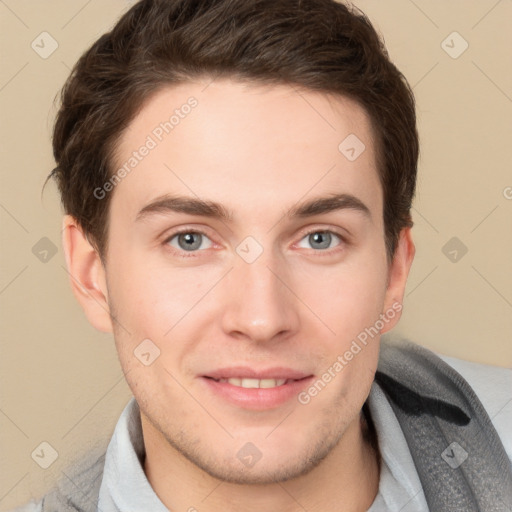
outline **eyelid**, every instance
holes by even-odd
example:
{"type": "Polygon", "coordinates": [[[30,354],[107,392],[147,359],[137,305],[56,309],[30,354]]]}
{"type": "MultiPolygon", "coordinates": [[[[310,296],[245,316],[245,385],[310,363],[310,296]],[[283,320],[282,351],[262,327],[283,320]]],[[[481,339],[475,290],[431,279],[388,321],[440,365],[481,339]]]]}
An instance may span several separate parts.
{"type": "Polygon", "coordinates": [[[219,243],[213,240],[215,237],[209,232],[212,231],[203,227],[197,227],[192,224],[168,229],[164,231],[160,238],[162,239],[163,243],[167,243],[171,239],[176,236],[180,234],[187,233],[194,233],[203,235],[207,237],[215,243],[219,243]]]}
{"type": "Polygon", "coordinates": [[[204,233],[197,232],[191,231],[186,231],[182,233],[176,233],[168,238],[166,243],[172,247],[179,252],[183,251],[187,253],[201,252],[212,247],[214,243],[209,236],[204,233]],[[188,251],[179,247],[179,241],[178,243],[179,237],[184,234],[189,234],[201,237],[201,246],[205,242],[210,246],[203,248],[199,248],[192,250],[188,251]],[[172,244],[176,241],[176,246],[172,244]]]}
{"type": "Polygon", "coordinates": [[[340,238],[343,242],[348,243],[350,239],[350,234],[346,230],[339,227],[328,225],[319,226],[318,224],[314,226],[309,226],[301,229],[297,235],[299,241],[305,237],[311,234],[319,232],[327,232],[335,235],[340,238]]]}
{"type": "Polygon", "coordinates": [[[205,252],[210,249],[214,249],[220,245],[216,240],[209,232],[210,230],[203,227],[198,227],[191,225],[181,226],[177,228],[173,228],[166,230],[162,236],[162,240],[161,244],[170,252],[179,257],[196,257],[200,254],[205,252]],[[200,249],[193,251],[186,251],[182,249],[171,246],[169,242],[177,236],[185,233],[190,233],[199,234],[208,238],[211,242],[212,246],[206,249],[200,249]]]}
{"type": "Polygon", "coordinates": [[[296,237],[298,238],[291,246],[291,250],[296,250],[301,252],[305,255],[311,255],[317,258],[329,258],[344,253],[352,243],[351,240],[351,234],[344,229],[338,226],[326,225],[317,225],[311,226],[311,225],[301,229],[296,237]],[[331,234],[339,239],[337,244],[332,247],[321,249],[310,247],[302,247],[299,245],[307,236],[319,232],[326,232],[331,234]]]}

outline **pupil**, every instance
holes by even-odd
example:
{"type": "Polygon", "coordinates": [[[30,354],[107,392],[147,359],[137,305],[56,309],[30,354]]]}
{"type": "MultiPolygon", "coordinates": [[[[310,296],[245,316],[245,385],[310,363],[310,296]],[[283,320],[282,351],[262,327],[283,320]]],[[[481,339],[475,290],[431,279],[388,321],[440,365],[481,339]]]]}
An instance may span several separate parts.
{"type": "Polygon", "coordinates": [[[201,243],[201,235],[198,233],[187,233],[179,235],[178,242],[181,248],[188,251],[194,250],[200,247],[201,243]]]}
{"type": "Polygon", "coordinates": [[[317,232],[310,235],[309,240],[312,247],[319,249],[325,249],[329,247],[331,242],[331,237],[330,233],[324,232],[317,232]]]}

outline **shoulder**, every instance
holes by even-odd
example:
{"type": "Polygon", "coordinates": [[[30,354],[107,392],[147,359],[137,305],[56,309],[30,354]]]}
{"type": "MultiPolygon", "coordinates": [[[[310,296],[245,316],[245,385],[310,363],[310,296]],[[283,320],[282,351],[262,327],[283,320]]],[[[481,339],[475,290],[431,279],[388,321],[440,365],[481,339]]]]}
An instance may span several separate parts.
{"type": "Polygon", "coordinates": [[[59,479],[54,487],[38,501],[34,500],[9,512],[22,512],[69,511],[96,512],[99,492],[99,488],[101,484],[105,458],[105,449],[99,444],[92,448],[84,455],[74,460],[62,473],[66,476],[59,479]]]}
{"type": "Polygon", "coordinates": [[[510,426],[512,422],[512,370],[507,368],[493,366],[470,362],[464,360],[437,354],[438,356],[464,378],[477,396],[490,418],[506,450],[508,457],[512,462],[512,430],[510,426]]]}
{"type": "MultiPolygon", "coordinates": [[[[512,460],[512,399],[512,370],[468,361],[439,354],[406,339],[383,338],[379,363],[380,371],[388,381],[388,391],[396,400],[401,398],[399,386],[403,386],[419,395],[424,399],[440,399],[456,406],[470,415],[485,411],[502,443],[509,460],[512,460]],[[476,411],[471,412],[472,407],[476,407],[476,411]],[[477,403],[473,403],[476,396],[477,403]]],[[[411,410],[410,400],[402,401],[411,410]]],[[[379,380],[379,370],[376,375],[376,380],[379,380]]]]}

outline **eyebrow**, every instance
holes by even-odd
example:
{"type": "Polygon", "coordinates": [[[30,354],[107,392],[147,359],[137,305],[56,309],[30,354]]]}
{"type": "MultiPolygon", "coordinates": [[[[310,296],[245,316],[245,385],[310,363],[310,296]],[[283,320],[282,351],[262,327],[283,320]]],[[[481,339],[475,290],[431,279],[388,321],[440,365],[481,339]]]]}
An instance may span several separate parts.
{"type": "Polygon", "coordinates": [[[358,198],[350,194],[338,194],[328,197],[315,199],[304,203],[300,203],[292,208],[287,215],[291,217],[308,217],[339,210],[354,210],[361,213],[370,218],[371,218],[371,213],[369,208],[358,198]]]}
{"type": "MultiPolygon", "coordinates": [[[[185,196],[176,196],[166,195],[157,198],[153,201],[142,208],[137,215],[136,221],[141,220],[153,214],[163,214],[172,212],[207,217],[229,222],[233,217],[232,213],[221,204],[211,201],[185,196]]],[[[304,218],[340,210],[353,210],[359,212],[371,219],[371,213],[369,208],[358,198],[350,194],[338,194],[333,196],[318,198],[305,202],[299,203],[286,212],[285,216],[293,218],[296,217],[304,218]]]]}
{"type": "Polygon", "coordinates": [[[173,212],[208,217],[228,221],[231,219],[231,213],[224,207],[220,204],[212,201],[202,200],[197,198],[182,196],[172,196],[166,195],[158,198],[142,208],[137,215],[136,220],[140,220],[152,214],[157,214],[173,212]]]}

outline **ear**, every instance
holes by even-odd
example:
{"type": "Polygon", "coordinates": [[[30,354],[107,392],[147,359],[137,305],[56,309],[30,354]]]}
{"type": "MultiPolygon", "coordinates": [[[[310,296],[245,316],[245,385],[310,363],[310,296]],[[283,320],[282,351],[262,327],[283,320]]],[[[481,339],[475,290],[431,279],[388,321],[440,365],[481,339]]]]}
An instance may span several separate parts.
{"type": "Polygon", "coordinates": [[[390,310],[394,311],[396,315],[387,322],[381,332],[382,334],[392,329],[398,322],[401,316],[402,307],[404,294],[408,276],[415,254],[415,247],[412,238],[410,228],[404,228],[401,232],[392,262],[389,267],[388,280],[383,312],[390,310]]]}
{"type": "Polygon", "coordinates": [[[105,270],[103,264],[97,251],[90,243],[74,217],[66,215],[63,220],[62,239],[67,268],[73,293],[84,311],[86,316],[93,327],[103,332],[112,332],[112,323],[109,309],[105,270]]]}

